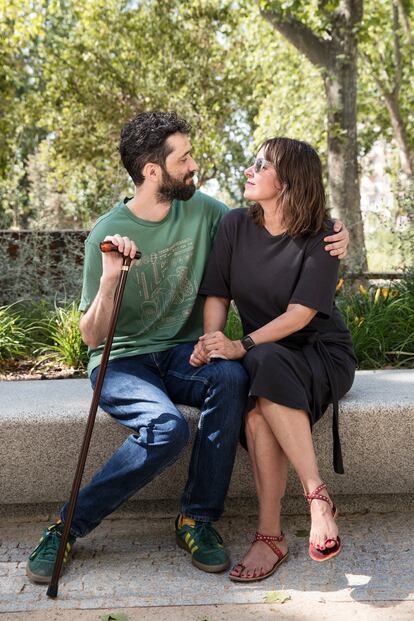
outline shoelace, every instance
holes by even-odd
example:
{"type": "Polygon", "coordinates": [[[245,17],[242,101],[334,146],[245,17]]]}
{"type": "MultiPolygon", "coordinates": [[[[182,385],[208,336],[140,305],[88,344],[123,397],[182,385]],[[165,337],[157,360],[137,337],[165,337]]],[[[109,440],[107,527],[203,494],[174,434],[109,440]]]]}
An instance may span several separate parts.
{"type": "Polygon", "coordinates": [[[42,554],[45,558],[45,560],[53,561],[56,555],[56,551],[59,546],[59,539],[61,535],[56,529],[48,530],[48,531],[41,540],[36,548],[32,553],[31,558],[34,558],[37,554],[40,548],[42,547],[42,554]]]}
{"type": "Polygon", "coordinates": [[[220,535],[209,522],[200,522],[196,524],[195,529],[201,540],[207,544],[213,544],[218,543],[222,545],[223,541],[220,535]]]}

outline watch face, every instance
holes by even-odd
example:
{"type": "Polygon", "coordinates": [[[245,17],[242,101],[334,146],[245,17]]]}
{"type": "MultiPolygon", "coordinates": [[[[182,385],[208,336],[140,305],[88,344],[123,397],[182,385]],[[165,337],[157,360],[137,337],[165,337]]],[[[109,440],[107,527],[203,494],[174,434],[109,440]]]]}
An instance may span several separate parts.
{"type": "Polygon", "coordinates": [[[255,346],[255,344],[253,340],[250,336],[244,336],[241,340],[241,342],[245,350],[248,351],[255,346]]]}

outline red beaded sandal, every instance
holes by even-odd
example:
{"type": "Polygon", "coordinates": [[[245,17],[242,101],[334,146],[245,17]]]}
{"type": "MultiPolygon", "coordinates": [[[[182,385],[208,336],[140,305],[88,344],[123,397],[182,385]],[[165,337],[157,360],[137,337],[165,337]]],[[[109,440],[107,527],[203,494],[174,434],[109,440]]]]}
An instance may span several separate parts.
{"type": "MultiPolygon", "coordinates": [[[[325,547],[325,549],[321,549],[310,543],[309,546],[309,555],[311,559],[320,562],[328,560],[336,556],[341,552],[342,548],[340,537],[339,536],[335,539],[330,538],[325,540],[325,545],[329,542],[334,542],[335,545],[331,547],[325,547]]],[[[314,491],[306,494],[304,494],[310,506],[312,500],[321,500],[327,502],[331,509],[333,518],[337,518],[338,512],[336,506],[328,497],[320,494],[321,490],[325,488],[326,490],[326,485],[322,482],[314,491]]]]}
{"type": "MultiPolygon", "coordinates": [[[[256,534],[253,543],[257,541],[262,541],[268,545],[278,558],[278,559],[271,569],[271,570],[264,574],[255,575],[256,570],[254,570],[254,575],[251,577],[234,576],[230,572],[229,577],[232,581],[241,582],[250,582],[263,580],[273,574],[282,562],[288,559],[288,553],[284,554],[274,542],[282,542],[286,536],[282,533],[278,536],[269,536],[256,532],[256,534]]],[[[232,571],[233,571],[239,568],[241,573],[246,567],[241,563],[239,563],[233,567],[232,571]]]]}

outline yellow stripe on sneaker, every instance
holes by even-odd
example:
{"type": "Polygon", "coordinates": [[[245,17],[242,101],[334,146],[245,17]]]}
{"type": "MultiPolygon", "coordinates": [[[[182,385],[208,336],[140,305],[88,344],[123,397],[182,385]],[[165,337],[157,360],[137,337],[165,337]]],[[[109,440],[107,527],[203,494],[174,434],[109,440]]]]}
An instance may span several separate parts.
{"type": "Polygon", "coordinates": [[[70,543],[67,543],[66,548],[64,555],[64,560],[63,558],[64,563],[66,563],[68,558],[68,556],[70,552],[72,547],[70,543]]]}

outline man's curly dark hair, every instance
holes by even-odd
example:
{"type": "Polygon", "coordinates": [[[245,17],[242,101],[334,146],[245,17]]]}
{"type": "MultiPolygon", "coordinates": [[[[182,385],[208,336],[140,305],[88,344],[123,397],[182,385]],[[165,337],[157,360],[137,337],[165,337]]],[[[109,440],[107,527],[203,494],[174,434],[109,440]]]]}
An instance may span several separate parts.
{"type": "Polygon", "coordinates": [[[121,131],[119,150],[123,164],[136,186],[142,185],[144,178],[141,171],[147,162],[157,163],[164,168],[166,158],[172,150],[166,142],[168,137],[175,133],[190,134],[191,126],[174,112],[144,112],[139,114],[126,123],[121,131]]]}

